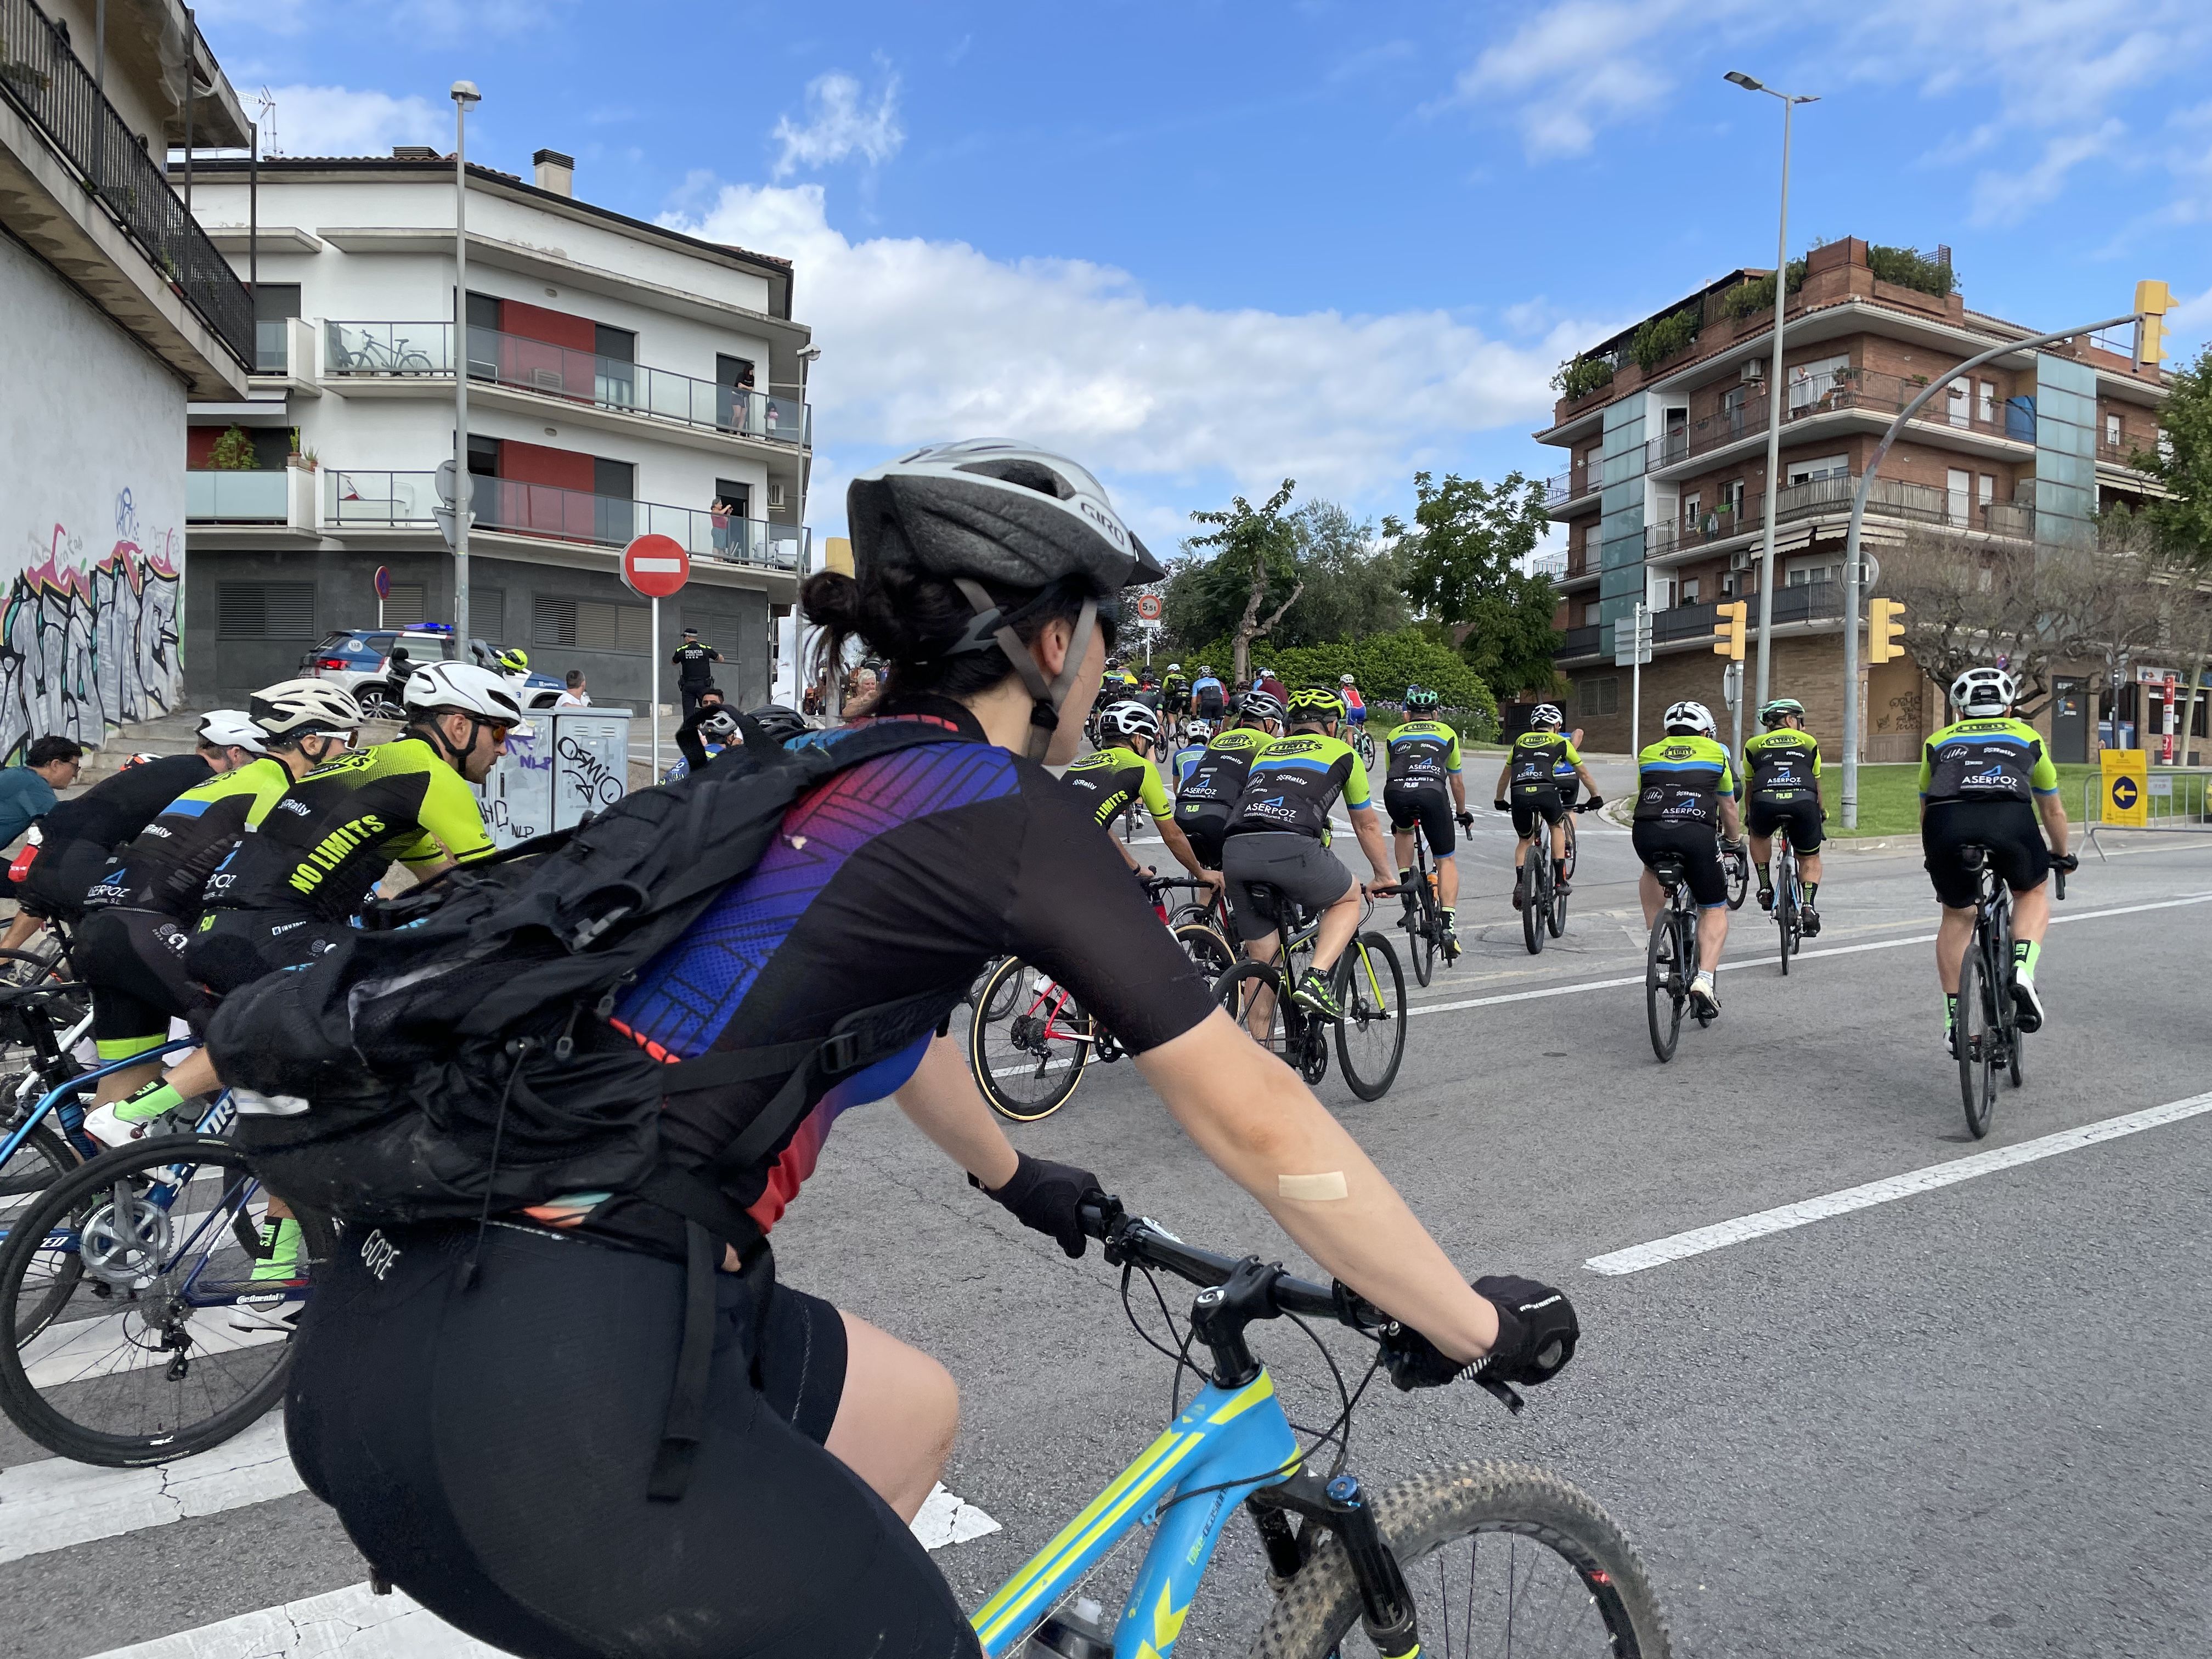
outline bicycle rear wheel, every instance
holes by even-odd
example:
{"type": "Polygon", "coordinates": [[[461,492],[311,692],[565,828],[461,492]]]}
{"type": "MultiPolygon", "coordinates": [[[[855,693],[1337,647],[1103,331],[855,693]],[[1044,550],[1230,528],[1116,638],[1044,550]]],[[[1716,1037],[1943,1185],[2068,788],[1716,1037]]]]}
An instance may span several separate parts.
{"type": "Polygon", "coordinates": [[[1176,939],[1210,985],[1236,965],[1234,951],[1209,921],[1182,922],[1171,928],[1176,939]]]}
{"type": "Polygon", "coordinates": [[[1662,1064],[1670,1060],[1677,1047],[1688,976],[1680,961],[1671,907],[1662,906],[1653,923],[1647,956],[1646,992],[1648,1024],[1654,1052],[1662,1064]]]}
{"type": "Polygon", "coordinates": [[[986,980],[976,997],[977,1013],[970,1026],[969,1045],[971,1072],[988,1103],[1001,1115],[1015,1121],[1034,1121],[1053,1114],[1072,1097],[1091,1058],[1094,1024],[1067,992],[1037,969],[1010,957],[986,980]]]}
{"type": "MultiPolygon", "coordinates": [[[[1559,883],[1564,877],[1556,872],[1550,884],[1550,903],[1547,906],[1546,920],[1547,928],[1551,937],[1556,939],[1563,937],[1567,916],[1568,895],[1560,890],[1559,883]]],[[[1554,866],[1555,872],[1563,871],[1564,866],[1554,866]]]]}
{"type": "Polygon", "coordinates": [[[1749,874],[1747,856],[1740,851],[1732,853],[1724,850],[1721,855],[1725,880],[1728,908],[1732,911],[1741,909],[1748,891],[1749,874]]]}
{"type": "Polygon", "coordinates": [[[1774,890],[1775,915],[1780,938],[1780,962],[1782,975],[1789,975],[1790,960],[1800,943],[1797,908],[1798,896],[1794,870],[1785,858],[1778,872],[1774,890]]]}
{"type": "Polygon", "coordinates": [[[1431,982],[1442,930],[1441,914],[1429,870],[1425,862],[1417,863],[1413,875],[1415,884],[1407,915],[1408,950],[1417,983],[1425,988],[1431,982]]]}
{"type": "MultiPolygon", "coordinates": [[[[1449,1659],[1480,1655],[1668,1659],[1671,1640],[1646,1569],[1617,1525],[1582,1491],[1540,1468],[1492,1462],[1462,1464],[1422,1474],[1381,1492],[1374,1499],[1375,1516],[1415,1604],[1422,1654],[1449,1659]]],[[[1322,1540],[1282,1593],[1251,1649],[1257,1659],[1365,1659],[1377,1652],[1363,1626],[1361,1593],[1340,1542],[1333,1534],[1322,1540]]]]}
{"type": "Polygon", "coordinates": [[[1574,813],[1571,811],[1564,819],[1566,834],[1566,854],[1559,868],[1561,878],[1571,881],[1576,869],[1578,853],[1578,833],[1576,828],[1574,813]]]}
{"type": "Polygon", "coordinates": [[[1335,1026],[1335,1047],[1346,1081],[1360,1099],[1377,1100],[1389,1089],[1402,1061],[1407,1016],[1401,973],[1392,945],[1382,933],[1371,931],[1358,934],[1340,959],[1334,975],[1334,991],[1345,1018],[1335,1026]]]}
{"type": "Polygon", "coordinates": [[[2000,1036],[1994,1016],[1994,999],[1978,940],[1967,949],[1961,965],[1954,1028],[1954,1039],[1966,1121],[1972,1137],[1980,1139],[1989,1133],[1994,1097],[1995,1056],[2000,1036]]]}
{"type": "MultiPolygon", "coordinates": [[[[25,1221],[43,1192],[79,1166],[76,1154],[46,1123],[40,1123],[0,1170],[0,1228],[10,1231],[25,1221]]],[[[82,1273],[80,1259],[72,1254],[59,1258],[40,1289],[22,1305],[19,1314],[19,1340],[27,1340],[52,1321],[68,1301],[82,1273]]]]}
{"type": "Polygon", "coordinates": [[[1214,998],[1263,1048],[1296,1069],[1302,1069],[1300,1054],[1292,1051],[1297,1045],[1287,1026],[1281,973],[1273,964],[1242,961],[1214,982],[1214,998]]]}
{"type": "Polygon", "coordinates": [[[143,1467],[212,1448],[258,1419],[281,1397],[289,1357],[289,1323],[334,1243],[327,1220],[301,1214],[299,1253],[289,1274],[255,1280],[269,1200],[236,1145],[216,1136],[187,1133],[127,1146],[94,1158],[47,1190],[0,1246],[0,1408],[29,1437],[66,1458],[112,1468],[143,1467]],[[81,1273],[60,1312],[40,1329],[35,1324],[71,1261],[81,1273]]]}

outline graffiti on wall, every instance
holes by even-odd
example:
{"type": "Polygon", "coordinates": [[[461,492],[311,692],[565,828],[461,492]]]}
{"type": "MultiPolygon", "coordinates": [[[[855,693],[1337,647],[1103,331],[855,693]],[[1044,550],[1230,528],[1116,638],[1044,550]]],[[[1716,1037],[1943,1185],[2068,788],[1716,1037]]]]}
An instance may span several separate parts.
{"type": "Polygon", "coordinates": [[[154,719],[170,709],[178,691],[179,538],[175,530],[142,531],[129,489],[117,496],[112,545],[105,556],[93,557],[82,536],[57,523],[43,546],[34,539],[9,584],[0,615],[0,759],[14,762],[38,736],[62,733],[91,746],[123,722],[154,719]]]}

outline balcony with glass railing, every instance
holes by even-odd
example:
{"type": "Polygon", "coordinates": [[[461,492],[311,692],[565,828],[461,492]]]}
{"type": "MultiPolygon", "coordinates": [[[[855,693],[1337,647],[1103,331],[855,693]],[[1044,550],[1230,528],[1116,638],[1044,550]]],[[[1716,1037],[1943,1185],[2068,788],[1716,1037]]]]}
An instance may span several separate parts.
{"type": "MultiPolygon", "coordinates": [[[[618,549],[640,534],[671,535],[694,559],[796,573],[805,570],[810,533],[806,528],[690,508],[602,495],[552,486],[479,476],[470,478],[474,531],[618,549]]],[[[433,510],[440,505],[434,472],[325,468],[325,522],[333,528],[412,528],[434,525],[433,510]]]]}
{"type": "MultiPolygon", "coordinates": [[[[1783,416],[1784,428],[1814,416],[1855,410],[1893,418],[1924,390],[1928,381],[1849,368],[1785,380],[1783,416]]],[[[1649,443],[1648,467],[1656,471],[1767,432],[1771,399],[1764,386],[1747,384],[1735,398],[1699,419],[1673,428],[1649,443]]],[[[1955,380],[1915,416],[1914,423],[2032,445],[2036,441],[2033,399],[1984,398],[1978,381],[1955,380]]]]}
{"type": "MultiPolygon", "coordinates": [[[[1868,515],[2021,539],[2033,539],[2035,509],[2027,504],[1977,501],[1966,492],[1878,477],[1869,494],[1868,515]]],[[[1690,522],[1670,522],[1648,527],[1645,532],[1646,557],[1656,558],[1722,543],[1764,528],[1763,501],[1747,497],[1741,507],[1705,510],[1690,522]]],[[[1859,477],[1839,476],[1795,483],[1776,492],[1776,523],[1811,516],[1849,513],[1859,477]]]]}
{"type": "Polygon", "coordinates": [[[289,473],[284,471],[191,470],[186,471],[185,517],[188,523],[218,524],[283,524],[289,520],[289,473]]]}
{"type": "MultiPolygon", "coordinates": [[[[811,445],[811,406],[799,398],[730,386],[480,326],[467,330],[470,379],[570,403],[798,447],[811,445]]],[[[325,374],[337,380],[384,377],[452,377],[453,364],[452,322],[326,322],[325,325],[325,374]]]]}
{"type": "Polygon", "coordinates": [[[264,319],[256,320],[254,373],[260,374],[286,374],[289,369],[289,323],[283,319],[264,319]]]}

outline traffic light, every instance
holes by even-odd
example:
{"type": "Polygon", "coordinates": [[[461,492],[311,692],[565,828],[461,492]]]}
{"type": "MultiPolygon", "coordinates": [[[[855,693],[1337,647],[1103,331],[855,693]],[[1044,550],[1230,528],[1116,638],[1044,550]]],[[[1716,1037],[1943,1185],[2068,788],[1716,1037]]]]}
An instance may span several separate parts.
{"type": "Polygon", "coordinates": [[[1904,656],[1902,617],[1905,608],[1900,601],[1877,598],[1869,602],[1868,660],[1871,663],[1882,663],[1904,656]]]}
{"type": "Polygon", "coordinates": [[[1714,652],[1737,662],[1745,658],[1747,613],[1747,601],[1737,600],[1717,607],[1717,624],[1719,635],[1713,646],[1714,652]]]}
{"type": "Polygon", "coordinates": [[[2136,356],[2137,363],[2156,365],[2166,356],[2163,342],[2163,315],[2173,307],[2168,285],[2162,281],[2143,280],[2136,284],[2134,309],[2137,314],[2138,328],[2136,356]]]}

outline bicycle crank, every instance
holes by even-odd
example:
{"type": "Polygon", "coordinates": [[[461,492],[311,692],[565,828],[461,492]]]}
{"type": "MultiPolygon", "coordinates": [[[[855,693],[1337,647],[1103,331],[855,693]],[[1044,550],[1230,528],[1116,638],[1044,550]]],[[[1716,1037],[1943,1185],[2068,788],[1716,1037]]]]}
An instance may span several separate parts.
{"type": "Polygon", "coordinates": [[[88,1215],[79,1231],[79,1256],[85,1271],[112,1289],[141,1292],[158,1280],[171,1243],[172,1226],[168,1211],[138,1196],[133,1196],[118,1204],[113,1197],[88,1215]]]}

